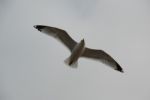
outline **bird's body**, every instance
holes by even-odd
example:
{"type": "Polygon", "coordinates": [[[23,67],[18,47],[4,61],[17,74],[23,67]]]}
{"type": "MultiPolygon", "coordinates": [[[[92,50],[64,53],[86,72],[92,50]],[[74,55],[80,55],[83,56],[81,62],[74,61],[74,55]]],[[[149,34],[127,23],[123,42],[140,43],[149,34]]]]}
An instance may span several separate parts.
{"type": "Polygon", "coordinates": [[[85,44],[84,39],[79,42],[79,43],[72,39],[67,33],[67,32],[61,29],[53,27],[41,25],[35,25],[34,27],[39,30],[39,31],[47,34],[57,39],[63,43],[66,47],[68,47],[71,52],[71,53],[70,57],[65,60],[66,63],[70,66],[71,66],[77,63],[78,59],[81,57],[86,57],[94,59],[99,60],[105,64],[106,64],[112,67],[112,68],[121,72],[123,72],[123,69],[121,67],[112,57],[102,50],[98,50],[92,49],[85,47],[85,44]]]}
{"type": "Polygon", "coordinates": [[[65,62],[70,65],[75,64],[73,63],[77,63],[77,61],[84,51],[85,48],[83,47],[85,46],[84,39],[82,40],[81,40],[79,44],[78,42],[72,51],[71,55],[70,56],[67,60],[69,61],[65,62]]]}

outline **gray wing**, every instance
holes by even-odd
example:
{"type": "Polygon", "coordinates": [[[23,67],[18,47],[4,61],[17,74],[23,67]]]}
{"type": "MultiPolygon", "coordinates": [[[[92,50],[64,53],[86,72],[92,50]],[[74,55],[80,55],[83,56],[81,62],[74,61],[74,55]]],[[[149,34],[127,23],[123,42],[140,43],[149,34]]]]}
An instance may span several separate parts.
{"type": "Polygon", "coordinates": [[[105,64],[106,64],[112,67],[112,68],[121,72],[123,72],[123,69],[121,67],[112,57],[102,50],[98,50],[87,48],[85,48],[85,50],[82,55],[82,57],[86,57],[96,59],[94,60],[99,60],[105,64]]]}
{"type": "Polygon", "coordinates": [[[77,43],[77,42],[70,37],[65,30],[64,30],[57,28],[48,26],[40,25],[35,25],[34,27],[40,31],[49,35],[53,37],[58,39],[59,40],[66,46],[71,50],[69,51],[72,51],[74,47],[77,43]]]}

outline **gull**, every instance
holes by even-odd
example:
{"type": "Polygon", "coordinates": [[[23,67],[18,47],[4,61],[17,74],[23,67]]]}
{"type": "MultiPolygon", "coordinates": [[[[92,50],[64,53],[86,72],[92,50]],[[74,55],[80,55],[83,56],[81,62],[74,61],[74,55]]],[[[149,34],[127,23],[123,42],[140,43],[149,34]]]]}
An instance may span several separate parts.
{"type": "Polygon", "coordinates": [[[39,31],[55,38],[61,42],[70,50],[71,54],[65,61],[66,64],[72,67],[77,67],[78,63],[77,63],[79,58],[82,57],[94,59],[100,61],[105,64],[113,68],[113,69],[123,73],[124,72],[120,65],[108,54],[105,51],[101,50],[92,49],[87,47],[85,47],[85,42],[83,38],[80,42],[77,42],[71,38],[65,30],[54,27],[42,25],[34,25],[34,29],[35,28],[39,31]]]}

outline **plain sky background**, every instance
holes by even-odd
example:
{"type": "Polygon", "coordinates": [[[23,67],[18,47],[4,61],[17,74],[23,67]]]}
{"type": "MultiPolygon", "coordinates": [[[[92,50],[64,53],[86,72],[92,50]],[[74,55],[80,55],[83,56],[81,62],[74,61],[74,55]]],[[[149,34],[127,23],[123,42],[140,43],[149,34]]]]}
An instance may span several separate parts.
{"type": "Polygon", "coordinates": [[[150,0],[0,0],[0,73],[0,100],[150,100],[150,23],[150,0]],[[79,59],[78,69],[73,69],[64,64],[64,61],[70,54],[69,50],[64,47],[60,42],[40,32],[32,27],[37,24],[42,24],[64,29],[78,42],[83,38],[85,38],[86,46],[97,49],[102,49],[104,50],[117,60],[124,70],[123,74],[112,69],[102,63],[83,58],[79,59]]]}

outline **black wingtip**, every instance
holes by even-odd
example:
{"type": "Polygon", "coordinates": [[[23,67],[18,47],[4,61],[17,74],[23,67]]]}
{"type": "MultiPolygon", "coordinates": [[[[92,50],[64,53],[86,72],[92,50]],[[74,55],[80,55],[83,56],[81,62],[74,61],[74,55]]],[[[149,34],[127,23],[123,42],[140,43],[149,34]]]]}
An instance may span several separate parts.
{"type": "Polygon", "coordinates": [[[33,27],[39,30],[40,31],[47,26],[39,25],[34,25],[33,27]]]}
{"type": "Polygon", "coordinates": [[[119,64],[116,65],[117,67],[116,71],[117,70],[121,72],[124,73],[124,72],[120,65],[119,64]]]}

